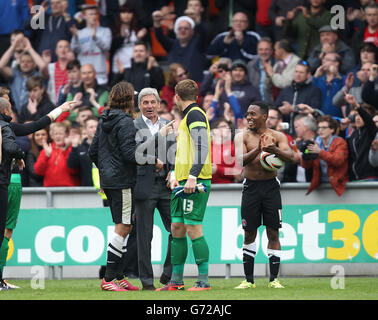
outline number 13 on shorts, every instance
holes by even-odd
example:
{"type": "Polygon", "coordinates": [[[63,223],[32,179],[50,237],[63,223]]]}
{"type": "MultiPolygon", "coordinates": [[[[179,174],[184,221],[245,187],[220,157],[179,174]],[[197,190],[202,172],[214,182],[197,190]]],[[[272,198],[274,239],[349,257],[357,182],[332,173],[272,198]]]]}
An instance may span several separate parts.
{"type": "Polygon", "coordinates": [[[188,214],[192,212],[193,210],[193,204],[194,204],[193,200],[188,199],[184,199],[183,202],[183,208],[184,214],[188,214]]]}

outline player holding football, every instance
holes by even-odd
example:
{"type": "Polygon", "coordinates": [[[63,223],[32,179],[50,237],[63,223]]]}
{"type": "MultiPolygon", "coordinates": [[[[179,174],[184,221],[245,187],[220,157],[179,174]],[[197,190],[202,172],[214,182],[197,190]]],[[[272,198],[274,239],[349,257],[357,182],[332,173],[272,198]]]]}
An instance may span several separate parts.
{"type": "Polygon", "coordinates": [[[261,165],[259,156],[262,151],[273,153],[285,162],[289,162],[293,161],[293,153],[289,146],[286,136],[281,132],[270,129],[266,127],[266,122],[270,105],[264,102],[255,102],[247,109],[246,119],[249,127],[236,135],[235,142],[238,162],[244,167],[244,173],[245,179],[243,187],[241,210],[242,223],[244,231],[243,258],[243,264],[246,279],[235,289],[242,289],[255,288],[254,279],[254,260],[256,252],[256,247],[255,240],[258,228],[261,224],[261,218],[266,228],[268,243],[268,252],[270,271],[270,281],[268,286],[272,288],[283,288],[277,278],[279,270],[281,246],[279,239],[279,230],[282,226],[282,207],[280,191],[280,185],[278,180],[276,171],[267,171],[261,165]]]}

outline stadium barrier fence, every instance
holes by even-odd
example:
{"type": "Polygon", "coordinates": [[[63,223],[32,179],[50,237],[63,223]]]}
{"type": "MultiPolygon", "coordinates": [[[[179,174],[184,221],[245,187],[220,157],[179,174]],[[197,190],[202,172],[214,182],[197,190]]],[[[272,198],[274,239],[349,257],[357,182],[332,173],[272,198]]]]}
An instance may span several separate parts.
{"type": "MultiPolygon", "coordinates": [[[[329,184],[323,185],[309,195],[305,195],[310,184],[304,183],[283,183],[281,187],[283,206],[283,228],[279,231],[282,250],[280,276],[331,276],[335,266],[340,266],[346,275],[378,275],[377,261],[378,257],[378,182],[349,182],[343,197],[338,197],[329,184]]],[[[19,219],[10,246],[5,276],[9,278],[30,278],[34,266],[42,266],[47,278],[97,277],[98,269],[106,260],[106,247],[114,229],[108,209],[103,207],[101,198],[93,187],[24,188],[19,219]]],[[[242,254],[243,231],[241,225],[240,208],[242,184],[217,185],[213,184],[204,224],[204,230],[210,249],[210,276],[230,277],[243,275],[242,254]]],[[[152,258],[155,274],[160,275],[167,245],[167,234],[158,214],[156,214],[152,247],[152,258]]],[[[269,274],[269,269],[266,251],[267,243],[265,228],[261,227],[257,235],[256,276],[265,276],[269,274]]],[[[197,270],[190,249],[185,270],[185,276],[196,275],[197,270]]]]}

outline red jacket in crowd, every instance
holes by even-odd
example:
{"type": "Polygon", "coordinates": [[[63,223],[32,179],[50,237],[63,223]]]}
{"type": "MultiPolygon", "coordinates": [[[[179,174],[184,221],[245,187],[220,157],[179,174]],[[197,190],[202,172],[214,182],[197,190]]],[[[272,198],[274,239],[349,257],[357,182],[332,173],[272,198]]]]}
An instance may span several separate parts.
{"type": "Polygon", "coordinates": [[[332,186],[336,193],[340,196],[344,193],[347,181],[349,180],[348,175],[348,146],[346,141],[340,137],[336,137],[333,141],[328,151],[321,150],[317,159],[313,160],[308,160],[304,161],[301,157],[301,166],[306,169],[313,168],[313,175],[310,186],[306,194],[308,194],[319,186],[321,182],[321,176],[320,159],[325,161],[327,164],[327,171],[329,182],[332,186]]]}
{"type": "Polygon", "coordinates": [[[55,143],[52,141],[52,152],[49,158],[48,156],[47,158],[45,150],[42,150],[34,166],[34,170],[36,174],[44,177],[43,182],[43,187],[51,187],[74,186],[80,186],[80,180],[77,169],[72,169],[67,166],[67,160],[71,151],[71,146],[64,150],[56,147],[55,143]]]}

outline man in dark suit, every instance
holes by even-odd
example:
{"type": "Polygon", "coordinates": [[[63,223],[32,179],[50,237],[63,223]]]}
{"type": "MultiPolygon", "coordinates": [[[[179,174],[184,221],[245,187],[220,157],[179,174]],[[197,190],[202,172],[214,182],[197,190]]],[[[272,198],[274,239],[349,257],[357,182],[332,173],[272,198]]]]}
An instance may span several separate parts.
{"type": "MultiPolygon", "coordinates": [[[[151,263],[151,243],[153,235],[153,226],[154,210],[158,209],[165,228],[170,234],[171,230],[171,221],[170,202],[171,192],[167,185],[170,173],[174,168],[175,146],[175,137],[172,133],[172,122],[158,116],[158,111],[160,100],[157,90],[153,88],[143,88],[138,95],[138,106],[142,113],[140,117],[134,120],[134,124],[137,130],[136,138],[137,148],[136,153],[137,165],[137,183],[135,188],[136,224],[138,255],[139,276],[143,286],[143,290],[154,290],[153,278],[153,271],[151,263]]],[[[161,283],[166,284],[170,279],[172,271],[171,256],[171,233],[168,240],[167,256],[165,260],[163,272],[160,278],[161,283]]]]}

